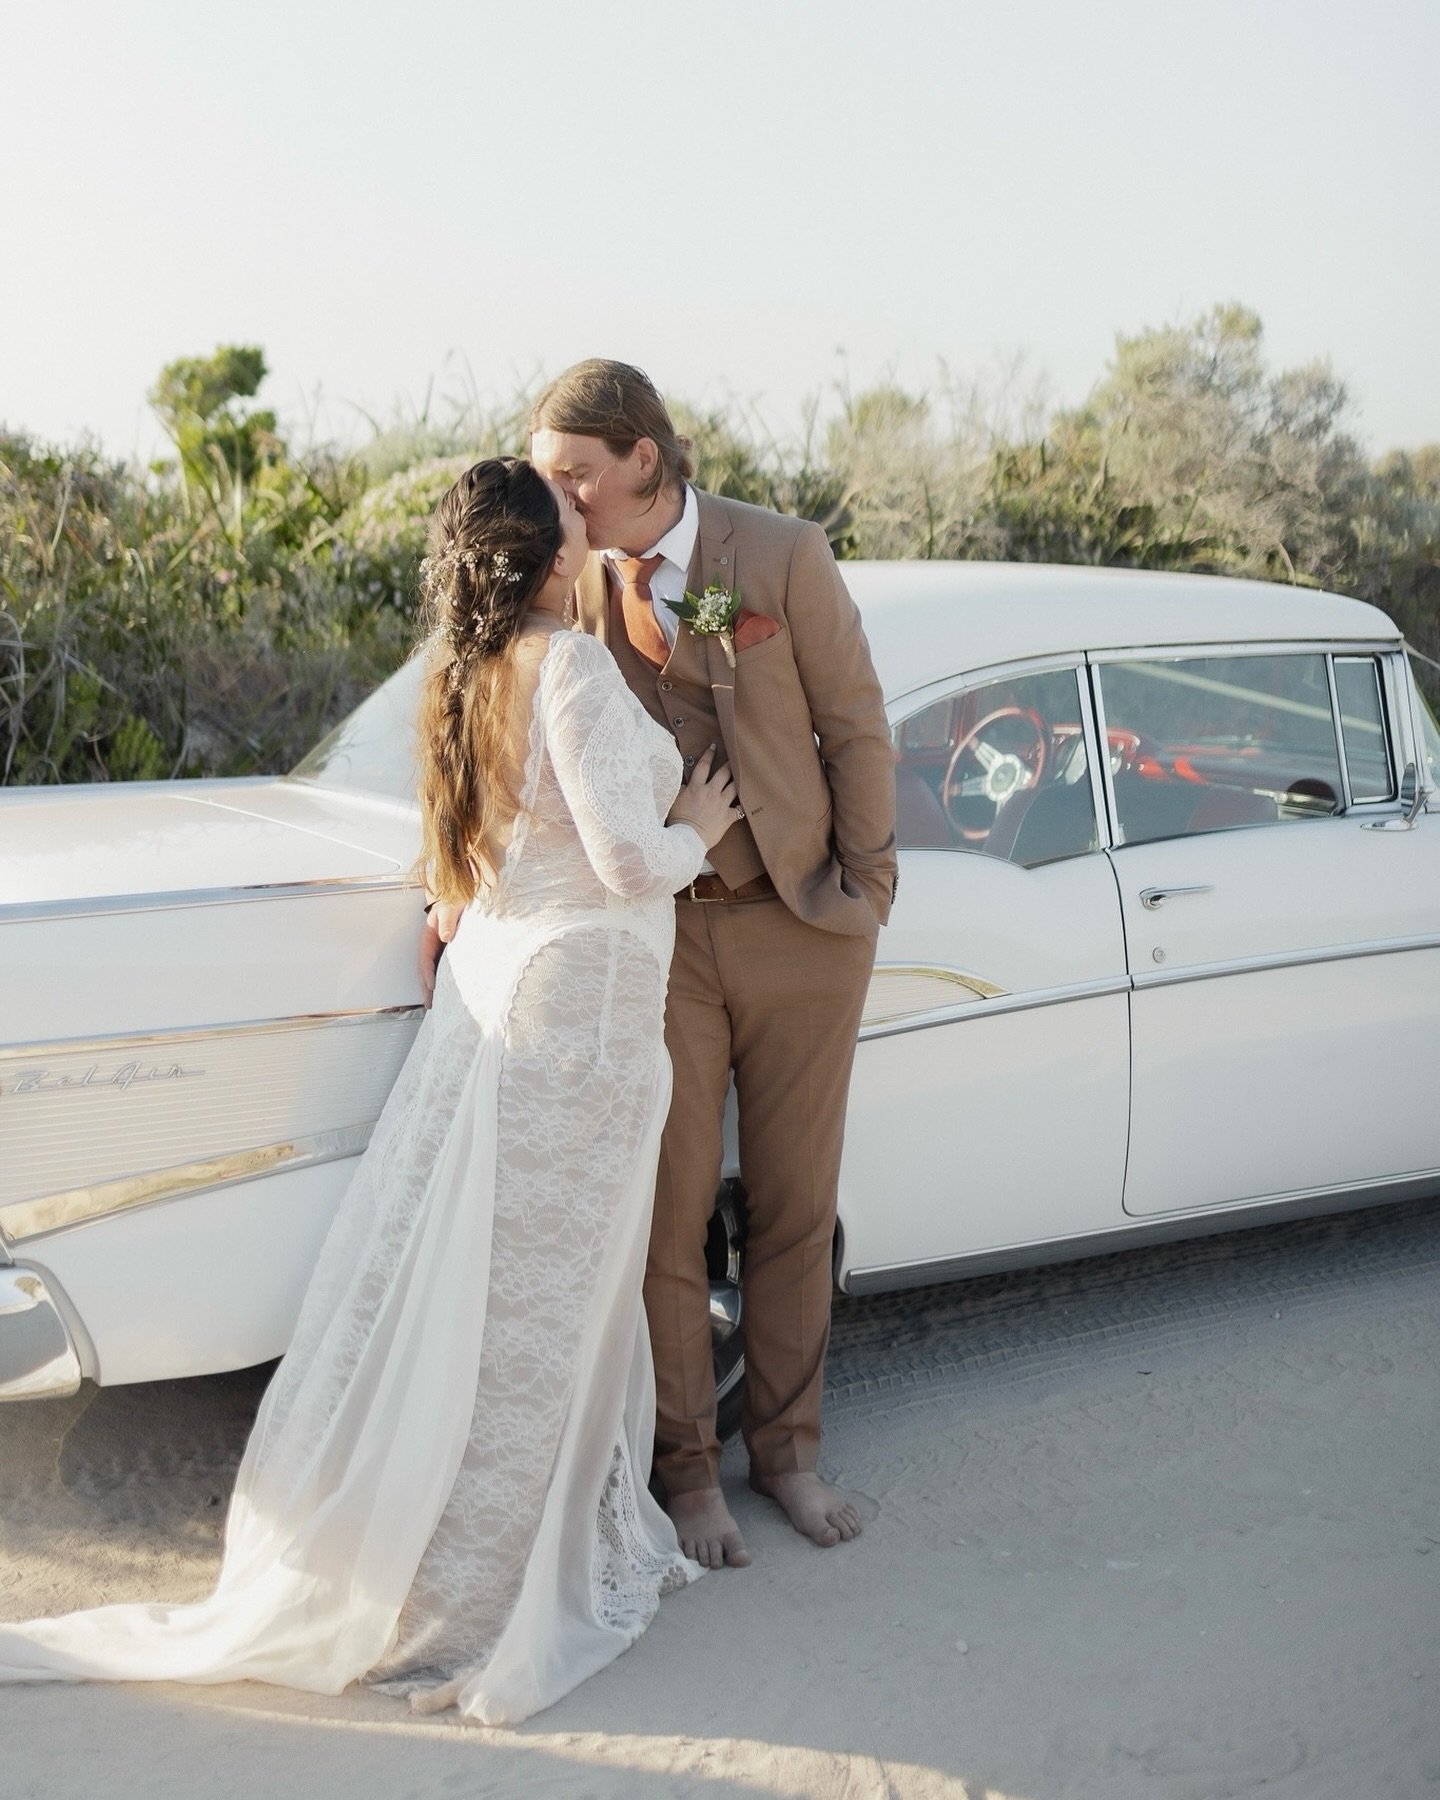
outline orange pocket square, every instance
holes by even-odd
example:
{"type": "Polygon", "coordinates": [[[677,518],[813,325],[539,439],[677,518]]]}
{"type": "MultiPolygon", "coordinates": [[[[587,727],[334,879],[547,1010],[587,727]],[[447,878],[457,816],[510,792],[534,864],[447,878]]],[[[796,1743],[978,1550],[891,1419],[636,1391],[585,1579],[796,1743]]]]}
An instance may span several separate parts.
{"type": "Polygon", "coordinates": [[[738,613],[733,634],[734,647],[738,651],[750,648],[778,634],[781,627],[775,620],[742,607],[738,613]]]}

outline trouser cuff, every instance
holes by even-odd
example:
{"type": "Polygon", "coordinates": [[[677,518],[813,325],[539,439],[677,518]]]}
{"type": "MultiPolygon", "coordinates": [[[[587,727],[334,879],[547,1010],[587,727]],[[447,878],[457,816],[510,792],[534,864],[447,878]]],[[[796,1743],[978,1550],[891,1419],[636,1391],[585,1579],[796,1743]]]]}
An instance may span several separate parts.
{"type": "Polygon", "coordinates": [[[668,1499],[680,1494],[721,1487],[718,1460],[714,1462],[688,1460],[678,1466],[667,1466],[657,1461],[655,1473],[668,1499]]]}

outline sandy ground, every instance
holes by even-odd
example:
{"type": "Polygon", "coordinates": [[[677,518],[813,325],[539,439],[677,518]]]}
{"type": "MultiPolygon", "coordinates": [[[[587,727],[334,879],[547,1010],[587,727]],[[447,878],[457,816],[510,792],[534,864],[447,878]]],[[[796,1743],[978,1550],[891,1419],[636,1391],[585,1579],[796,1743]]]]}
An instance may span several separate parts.
{"type": "MultiPolygon", "coordinates": [[[[1440,1792],[1440,1398],[1440,1206],[1418,1204],[841,1306],[831,1361],[827,1464],[860,1491],[868,1528],[859,1543],[825,1553],[806,1546],[747,1490],[733,1451],[726,1469],[756,1560],[672,1598],[635,1649],[547,1714],[512,1732],[411,1718],[400,1704],[361,1690],[330,1700],[257,1686],[0,1689],[0,1791],[6,1799],[86,1797],[372,1796],[835,1797],[966,1795],[967,1800],[1209,1800],[1410,1800],[1440,1792]]],[[[0,1412],[0,1616],[16,1617],[106,1598],[198,1596],[212,1576],[227,1487],[263,1382],[252,1374],[116,1391],[0,1412]]]]}

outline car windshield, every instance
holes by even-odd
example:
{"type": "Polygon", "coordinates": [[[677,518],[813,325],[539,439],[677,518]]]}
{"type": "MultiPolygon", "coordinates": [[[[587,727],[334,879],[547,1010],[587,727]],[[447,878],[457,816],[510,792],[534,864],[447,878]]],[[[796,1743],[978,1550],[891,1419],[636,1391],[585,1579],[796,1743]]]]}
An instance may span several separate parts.
{"type": "Polygon", "coordinates": [[[369,792],[396,800],[413,801],[417,783],[413,736],[423,662],[416,654],[322,740],[291,771],[292,776],[327,786],[369,792]]]}
{"type": "Polygon", "coordinates": [[[1440,792],[1440,725],[1437,721],[1437,713],[1440,709],[1440,663],[1411,648],[1410,663],[1420,701],[1421,725],[1424,751],[1428,769],[1425,785],[1434,793],[1440,792]]]}

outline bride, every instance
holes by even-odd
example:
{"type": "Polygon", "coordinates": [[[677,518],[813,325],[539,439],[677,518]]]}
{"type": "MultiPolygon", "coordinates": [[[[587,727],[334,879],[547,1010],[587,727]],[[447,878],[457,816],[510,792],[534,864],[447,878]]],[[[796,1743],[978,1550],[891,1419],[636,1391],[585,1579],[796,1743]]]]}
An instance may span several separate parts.
{"type": "Polygon", "coordinates": [[[471,466],[439,503],[424,571],[428,661],[418,727],[424,871],[436,898],[466,904],[428,1012],[318,1258],[288,1353],[267,1390],[237,1476],[216,1591],[197,1605],[121,1604],[0,1628],[0,1680],[262,1680],[331,1693],[362,1677],[431,1712],[452,1705],[484,1723],[513,1723],[552,1703],[635,1641],[665,1593],[699,1576],[648,1489],[654,1382],[640,1292],[658,1148],[672,1080],[661,1036],[675,893],[739,812],[730,779],[703,764],[683,791],[674,741],[643,713],[602,644],[566,628],[570,591],[588,552],[583,522],[564,493],[523,461],[500,457],[471,466]]]}

